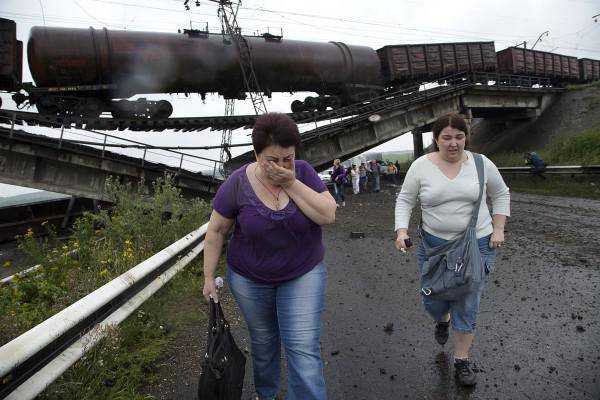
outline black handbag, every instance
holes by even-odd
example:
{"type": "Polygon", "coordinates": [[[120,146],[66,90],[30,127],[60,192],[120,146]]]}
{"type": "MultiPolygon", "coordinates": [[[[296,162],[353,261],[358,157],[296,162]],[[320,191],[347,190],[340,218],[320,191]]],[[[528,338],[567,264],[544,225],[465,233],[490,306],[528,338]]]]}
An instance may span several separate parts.
{"type": "Polygon", "coordinates": [[[241,399],[245,373],[246,358],[236,344],[230,331],[229,324],[225,319],[221,305],[210,299],[210,308],[209,325],[207,345],[199,381],[198,400],[237,400],[241,399]]]}

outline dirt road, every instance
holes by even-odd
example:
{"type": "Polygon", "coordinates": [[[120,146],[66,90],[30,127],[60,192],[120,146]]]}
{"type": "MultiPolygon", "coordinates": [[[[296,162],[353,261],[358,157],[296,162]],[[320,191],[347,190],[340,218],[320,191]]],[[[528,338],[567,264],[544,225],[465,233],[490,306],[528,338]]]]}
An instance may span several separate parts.
{"type": "MultiPolygon", "coordinates": [[[[512,215],[507,226],[507,242],[498,255],[496,269],[490,276],[482,301],[473,356],[480,371],[478,384],[474,390],[459,389],[454,384],[450,342],[442,348],[433,339],[433,323],[421,308],[415,253],[404,255],[397,252],[392,242],[394,188],[379,193],[349,196],[346,207],[339,211],[336,224],[325,229],[329,281],[322,341],[329,398],[337,400],[458,399],[600,399],[600,272],[600,253],[596,242],[600,232],[600,201],[512,194],[512,215]],[[352,231],[365,232],[365,239],[349,239],[352,231]],[[386,324],[393,324],[393,330],[383,331],[386,324]]],[[[167,364],[171,373],[148,392],[165,399],[193,399],[202,346],[188,347],[186,343],[202,341],[202,333],[194,330],[180,333],[177,340],[179,349],[167,364]]],[[[235,333],[242,347],[248,348],[247,335],[241,322],[236,324],[235,333]]],[[[250,362],[248,364],[245,397],[252,393],[250,362]]],[[[231,319],[237,320],[234,302],[226,298],[231,319]]]]}

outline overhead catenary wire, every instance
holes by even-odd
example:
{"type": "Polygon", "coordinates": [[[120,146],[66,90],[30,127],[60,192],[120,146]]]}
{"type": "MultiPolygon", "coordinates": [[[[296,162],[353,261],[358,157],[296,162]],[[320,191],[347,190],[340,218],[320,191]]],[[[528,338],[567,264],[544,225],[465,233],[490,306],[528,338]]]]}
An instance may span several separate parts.
{"type": "MultiPolygon", "coordinates": [[[[472,32],[472,35],[465,35],[440,31],[406,27],[392,24],[393,28],[400,30],[404,30],[402,36],[411,36],[418,37],[420,41],[426,40],[425,37],[429,37],[432,40],[437,40],[431,35],[453,38],[460,38],[475,41],[480,40],[493,41],[510,45],[514,43],[514,40],[509,40],[497,39],[497,36],[504,37],[522,38],[523,36],[517,36],[469,31],[463,32],[472,32]],[[495,37],[473,36],[479,34],[489,34],[495,37]]],[[[298,24],[311,27],[317,27],[320,29],[355,37],[369,38],[394,43],[398,41],[398,36],[376,36],[365,34],[365,32],[385,33],[389,33],[389,29],[385,31],[369,29],[361,29],[361,34],[357,34],[355,29],[344,27],[336,27],[316,25],[291,19],[287,16],[286,19],[298,24]]],[[[93,0],[91,1],[113,4],[126,5],[124,6],[163,10],[175,12],[181,11],[145,5],[126,3],[118,1],[106,0],[93,0]]],[[[568,46],[559,44],[559,49],[585,51],[595,53],[600,53],[600,49],[581,47],[574,43],[568,43],[568,46]]],[[[262,19],[250,17],[240,17],[240,19],[266,22],[270,24],[281,22],[266,19],[262,19]]],[[[147,28],[156,24],[149,21],[148,25],[129,25],[129,27],[142,27],[147,28]]],[[[54,17],[58,21],[63,21],[68,22],[71,21],[63,17],[54,17]]],[[[380,24],[378,23],[349,20],[353,23],[361,23],[380,24]]],[[[80,21],[85,24],[87,21],[80,19],[73,19],[74,23],[80,21]]],[[[206,14],[198,13],[198,15],[211,16],[210,14],[206,14]]],[[[161,23],[166,25],[168,21],[161,21],[161,23]]],[[[558,37],[563,37],[570,34],[566,34],[558,37]]],[[[291,14],[284,11],[283,14],[291,14]]],[[[458,29],[453,31],[460,32],[458,29]]]]}

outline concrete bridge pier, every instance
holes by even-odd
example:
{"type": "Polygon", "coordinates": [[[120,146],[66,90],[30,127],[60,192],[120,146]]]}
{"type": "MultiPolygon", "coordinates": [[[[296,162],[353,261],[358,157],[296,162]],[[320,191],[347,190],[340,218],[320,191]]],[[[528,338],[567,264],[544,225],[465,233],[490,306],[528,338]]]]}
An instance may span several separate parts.
{"type": "Polygon", "coordinates": [[[418,127],[414,129],[411,131],[413,138],[413,155],[414,159],[416,159],[424,154],[423,138],[422,136],[423,132],[426,132],[425,127],[418,127]]]}

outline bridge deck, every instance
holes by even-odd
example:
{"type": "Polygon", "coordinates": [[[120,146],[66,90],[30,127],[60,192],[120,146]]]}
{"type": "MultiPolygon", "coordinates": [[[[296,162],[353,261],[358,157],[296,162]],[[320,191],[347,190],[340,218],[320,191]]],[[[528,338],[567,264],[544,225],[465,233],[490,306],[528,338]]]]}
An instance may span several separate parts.
{"type": "MultiPolygon", "coordinates": [[[[205,196],[215,192],[219,180],[210,175],[188,171],[181,167],[185,154],[172,152],[179,162],[179,167],[171,166],[108,151],[104,149],[76,144],[42,135],[37,135],[19,130],[13,130],[0,127],[0,181],[9,184],[19,185],[105,201],[104,186],[106,178],[110,175],[119,177],[125,181],[139,182],[143,178],[150,189],[152,182],[168,173],[174,176],[176,185],[182,189],[182,194],[186,196],[205,196]]],[[[188,154],[188,159],[196,157],[188,154]]]]}

